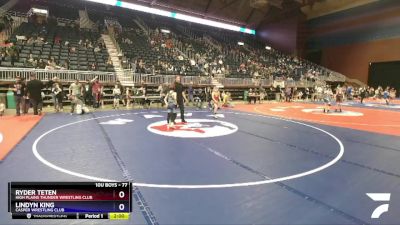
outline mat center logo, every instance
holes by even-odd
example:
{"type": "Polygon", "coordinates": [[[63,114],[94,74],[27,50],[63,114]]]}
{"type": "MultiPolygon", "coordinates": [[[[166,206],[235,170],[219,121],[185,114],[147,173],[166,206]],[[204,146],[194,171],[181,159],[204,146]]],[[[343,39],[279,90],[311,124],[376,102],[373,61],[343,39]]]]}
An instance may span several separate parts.
{"type": "Polygon", "coordinates": [[[161,135],[173,137],[186,138],[205,138],[223,136],[228,135],[234,133],[238,130],[237,126],[233,124],[228,122],[208,119],[187,119],[188,123],[184,124],[179,122],[176,123],[174,127],[168,127],[166,121],[161,121],[150,124],[147,128],[150,132],[161,135]]]}
{"type": "Polygon", "coordinates": [[[1,132],[0,135],[0,144],[3,140],[3,136],[1,132]]]}
{"type": "Polygon", "coordinates": [[[329,113],[324,113],[323,111],[323,107],[316,107],[318,108],[308,109],[302,109],[302,112],[314,114],[330,116],[335,116],[352,117],[359,117],[364,115],[363,113],[354,111],[345,110],[341,112],[338,112],[334,110],[336,109],[331,109],[329,113]]]}

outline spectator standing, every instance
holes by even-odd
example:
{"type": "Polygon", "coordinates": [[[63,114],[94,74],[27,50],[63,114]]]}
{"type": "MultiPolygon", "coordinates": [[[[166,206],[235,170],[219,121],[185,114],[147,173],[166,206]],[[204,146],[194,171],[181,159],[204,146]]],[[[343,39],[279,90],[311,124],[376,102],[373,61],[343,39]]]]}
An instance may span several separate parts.
{"type": "Polygon", "coordinates": [[[5,112],[5,108],[6,108],[4,103],[0,101],[0,116],[3,116],[5,112]]]}
{"type": "MultiPolygon", "coordinates": [[[[82,89],[82,85],[80,84],[78,79],[76,79],[75,82],[70,85],[69,90],[70,99],[80,99],[82,95],[83,90],[82,89]]],[[[71,101],[71,109],[70,113],[72,114],[75,110],[76,104],[74,104],[74,101],[71,101]]]]}
{"type": "Polygon", "coordinates": [[[292,89],[290,87],[286,87],[285,92],[285,100],[286,102],[290,102],[291,101],[292,93],[292,89]]]}
{"type": "Polygon", "coordinates": [[[188,89],[188,102],[191,103],[193,102],[194,94],[193,86],[193,82],[190,82],[188,89]]]}
{"type": "Polygon", "coordinates": [[[11,65],[14,66],[14,64],[18,57],[18,55],[16,45],[15,47],[13,43],[10,43],[10,46],[8,50],[8,53],[11,59],[11,65]]]}
{"type": "Polygon", "coordinates": [[[14,96],[16,105],[16,115],[19,116],[20,116],[21,112],[21,108],[23,110],[25,107],[25,102],[24,98],[26,90],[25,84],[23,83],[19,75],[18,77],[17,75],[15,83],[13,87],[14,96]]]}
{"type": "Polygon", "coordinates": [[[197,91],[197,95],[198,96],[194,97],[194,105],[199,109],[203,108],[202,107],[203,102],[206,102],[206,94],[205,89],[203,92],[203,89],[199,88],[197,91]]]}
{"type": "Polygon", "coordinates": [[[363,104],[363,102],[367,95],[367,91],[365,87],[361,87],[363,88],[360,88],[359,93],[360,91],[360,103],[363,104]]]}
{"type": "Polygon", "coordinates": [[[53,104],[55,111],[57,111],[56,109],[58,102],[57,104],[57,100],[53,91],[54,86],[55,82],[56,83],[58,78],[57,77],[53,77],[53,79],[48,81],[46,85],[46,88],[50,88],[48,89],[52,90],[51,94],[52,98],[53,104]]]}
{"type": "Polygon", "coordinates": [[[80,98],[82,94],[82,85],[80,84],[78,79],[77,79],[70,85],[69,90],[69,94],[72,95],[76,96],[80,98]]]}
{"type": "Polygon", "coordinates": [[[93,103],[93,108],[99,108],[100,106],[101,96],[103,87],[99,80],[97,76],[91,81],[92,85],[92,89],[93,103]]]}
{"type": "Polygon", "coordinates": [[[27,80],[23,78],[21,78],[21,82],[24,84],[25,88],[25,92],[23,98],[23,104],[24,102],[23,107],[24,105],[23,110],[23,114],[25,115],[27,114],[30,107],[30,101],[27,91],[27,80]]]}
{"type": "Polygon", "coordinates": [[[250,88],[248,94],[248,103],[251,104],[252,99],[255,105],[256,103],[256,98],[257,100],[256,95],[256,94],[255,90],[254,90],[250,88]]]}
{"type": "Polygon", "coordinates": [[[63,111],[63,92],[61,84],[57,82],[53,83],[52,92],[55,98],[55,108],[56,112],[63,111]]]}
{"type": "Polygon", "coordinates": [[[113,92],[113,98],[114,96],[113,103],[113,108],[115,109],[119,109],[119,102],[121,98],[121,90],[118,85],[117,83],[114,87],[113,92]]]}
{"type": "Polygon", "coordinates": [[[165,101],[164,100],[164,99],[166,95],[167,94],[165,89],[166,89],[164,86],[164,84],[160,84],[157,89],[156,91],[160,93],[160,96],[161,106],[164,106],[165,101]]]}
{"type": "Polygon", "coordinates": [[[88,79],[85,84],[84,84],[82,88],[83,88],[83,92],[84,104],[88,105],[93,104],[92,93],[92,84],[88,79]]]}
{"type": "MultiPolygon", "coordinates": [[[[125,101],[124,94],[125,96],[125,91],[123,86],[119,80],[118,81],[117,79],[116,84],[120,90],[119,100],[122,101],[123,106],[125,106],[125,101]]],[[[119,103],[118,104],[119,106],[119,103]]]]}
{"type": "Polygon", "coordinates": [[[386,105],[389,105],[390,101],[389,87],[388,87],[384,90],[383,94],[383,98],[385,101],[386,105]]]}
{"type": "Polygon", "coordinates": [[[27,93],[34,110],[34,115],[39,115],[41,114],[42,104],[42,99],[41,92],[43,88],[43,83],[36,78],[36,74],[32,73],[30,76],[30,81],[28,81],[27,86],[27,93]]]}
{"type": "Polygon", "coordinates": [[[131,91],[129,87],[126,87],[125,92],[126,103],[126,107],[128,108],[130,107],[131,99],[131,91]]]}

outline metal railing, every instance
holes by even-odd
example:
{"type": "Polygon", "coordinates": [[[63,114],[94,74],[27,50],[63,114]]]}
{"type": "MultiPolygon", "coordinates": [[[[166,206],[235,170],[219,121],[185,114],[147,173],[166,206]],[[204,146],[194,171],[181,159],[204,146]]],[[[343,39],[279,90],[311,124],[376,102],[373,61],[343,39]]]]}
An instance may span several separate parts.
{"type": "MultiPolygon", "coordinates": [[[[159,75],[143,74],[139,74],[135,73],[137,74],[133,74],[133,82],[135,85],[139,85],[143,83],[156,85],[163,84],[168,83],[166,84],[171,84],[175,81],[176,75],[159,75]]],[[[181,76],[181,81],[184,85],[185,84],[202,85],[210,85],[211,83],[211,79],[210,77],[200,76],[181,76]]]]}
{"type": "Polygon", "coordinates": [[[56,18],[57,24],[70,24],[74,23],[74,24],[78,22],[80,20],[76,19],[78,20],[73,20],[65,18],[60,18],[58,17],[56,18]]]}
{"type": "Polygon", "coordinates": [[[368,85],[363,82],[357,79],[347,78],[346,77],[346,82],[348,83],[352,83],[357,85],[361,87],[367,86],[368,85]]]}
{"type": "Polygon", "coordinates": [[[272,86],[273,81],[269,79],[261,79],[261,86],[272,86]]]}
{"type": "Polygon", "coordinates": [[[14,17],[21,17],[26,18],[28,17],[27,13],[26,13],[15,11],[10,10],[5,13],[8,15],[14,17]]]}
{"type": "Polygon", "coordinates": [[[331,70],[321,66],[319,66],[323,69],[328,72],[329,75],[325,76],[321,75],[319,77],[321,80],[335,82],[345,82],[346,80],[346,76],[337,72],[331,70]]]}
{"type": "Polygon", "coordinates": [[[306,87],[310,88],[315,86],[317,84],[313,81],[301,80],[297,81],[294,81],[290,84],[287,86],[294,87],[301,87],[306,88],[306,87]]]}
{"type": "Polygon", "coordinates": [[[94,79],[97,76],[101,82],[108,83],[112,83],[116,81],[116,77],[115,73],[104,72],[94,71],[86,71],[64,70],[47,70],[41,69],[19,68],[10,68],[0,67],[0,81],[13,81],[18,76],[28,79],[31,74],[35,73],[38,79],[44,81],[49,80],[56,76],[60,81],[65,82],[72,82],[77,79],[81,81],[94,79]]]}
{"type": "Polygon", "coordinates": [[[253,81],[253,79],[249,78],[217,78],[218,82],[225,86],[251,86],[255,85],[253,81]]]}
{"type": "MultiPolygon", "coordinates": [[[[30,74],[35,73],[38,79],[44,81],[48,81],[55,77],[56,77],[62,82],[72,82],[76,80],[82,81],[95,79],[96,75],[102,83],[113,83],[117,81],[116,73],[111,72],[89,71],[63,70],[49,70],[25,68],[16,68],[0,67],[0,81],[14,81],[17,76],[29,79],[30,74]]],[[[175,81],[176,75],[165,75],[137,74],[130,73],[134,85],[140,85],[143,83],[152,85],[167,84],[171,84],[175,81]]],[[[257,79],[257,80],[250,78],[217,78],[218,82],[225,86],[271,86],[273,81],[269,79],[257,79]]],[[[197,85],[203,85],[208,86],[212,85],[212,79],[208,76],[181,76],[181,82],[186,85],[190,84],[197,85]]],[[[285,84],[289,86],[306,87],[312,87],[316,85],[316,83],[311,81],[301,80],[303,81],[292,81],[291,83],[285,82],[285,84]]]]}

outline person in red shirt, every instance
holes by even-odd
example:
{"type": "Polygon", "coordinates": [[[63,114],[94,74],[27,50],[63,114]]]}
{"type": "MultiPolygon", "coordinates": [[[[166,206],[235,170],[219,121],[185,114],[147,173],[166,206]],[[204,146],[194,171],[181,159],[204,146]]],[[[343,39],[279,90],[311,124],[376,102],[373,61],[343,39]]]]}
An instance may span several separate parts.
{"type": "Polygon", "coordinates": [[[100,82],[97,76],[90,82],[92,82],[92,86],[93,104],[93,108],[98,108],[100,105],[101,98],[103,87],[103,86],[100,82]]]}

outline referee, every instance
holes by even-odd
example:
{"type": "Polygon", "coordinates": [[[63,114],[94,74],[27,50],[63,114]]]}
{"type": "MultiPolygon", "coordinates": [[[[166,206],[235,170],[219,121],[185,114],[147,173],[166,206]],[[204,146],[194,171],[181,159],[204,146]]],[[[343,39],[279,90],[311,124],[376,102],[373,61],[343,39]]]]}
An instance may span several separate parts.
{"type": "Polygon", "coordinates": [[[185,119],[184,118],[184,101],[185,95],[183,86],[181,82],[181,78],[180,76],[176,76],[175,85],[174,83],[175,91],[177,94],[177,102],[180,109],[181,119],[182,123],[186,123],[185,119]]]}
{"type": "Polygon", "coordinates": [[[43,104],[42,99],[41,92],[43,88],[43,83],[39,80],[36,78],[36,74],[34,73],[33,72],[30,76],[30,81],[27,82],[27,93],[34,110],[34,115],[41,115],[42,108],[43,104]]]}

